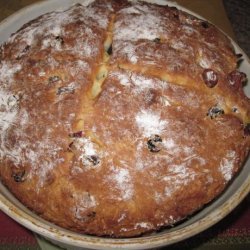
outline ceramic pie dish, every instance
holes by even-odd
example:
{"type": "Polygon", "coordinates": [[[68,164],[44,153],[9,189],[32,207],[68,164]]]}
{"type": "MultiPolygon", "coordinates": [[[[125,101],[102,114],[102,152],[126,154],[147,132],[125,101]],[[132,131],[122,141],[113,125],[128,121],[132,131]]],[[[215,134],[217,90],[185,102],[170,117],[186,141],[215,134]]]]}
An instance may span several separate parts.
{"type": "MultiPolygon", "coordinates": [[[[59,244],[65,244],[69,247],[95,248],[98,249],[113,249],[117,248],[130,249],[143,249],[166,245],[185,239],[207,228],[218,221],[231,211],[247,194],[249,190],[249,160],[233,182],[221,196],[198,213],[193,216],[188,220],[170,230],[165,230],[148,236],[126,239],[115,239],[96,237],[77,234],[53,225],[43,220],[24,207],[1,185],[1,207],[3,211],[16,220],[33,231],[59,244]]],[[[17,30],[21,25],[34,18],[42,14],[58,8],[58,1],[51,1],[49,2],[43,2],[29,7],[21,11],[9,18],[1,24],[1,28],[0,32],[2,41],[6,40],[10,34],[17,30]]],[[[246,56],[240,50],[235,43],[234,45],[237,51],[242,53],[245,59],[241,65],[240,71],[249,72],[249,62],[246,56]]],[[[60,9],[65,9],[72,4],[72,1],[60,1],[60,9]]],[[[249,95],[249,87],[245,90],[249,95]]]]}

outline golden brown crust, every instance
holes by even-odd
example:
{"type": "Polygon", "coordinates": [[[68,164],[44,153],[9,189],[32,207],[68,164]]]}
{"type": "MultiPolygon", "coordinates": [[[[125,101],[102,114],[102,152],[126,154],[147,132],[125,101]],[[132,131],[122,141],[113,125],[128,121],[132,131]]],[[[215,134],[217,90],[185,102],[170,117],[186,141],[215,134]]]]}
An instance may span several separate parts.
{"type": "Polygon", "coordinates": [[[21,202],[46,219],[74,231],[96,235],[106,235],[116,237],[130,237],[157,230],[186,218],[219,195],[239,170],[248,154],[250,143],[249,135],[250,107],[249,100],[241,90],[245,75],[237,71],[237,58],[228,39],[212,25],[173,8],[138,2],[98,0],[86,6],[76,5],[64,12],[55,12],[44,15],[22,27],[1,48],[0,76],[1,120],[0,152],[1,158],[0,175],[3,182],[21,202]]]}

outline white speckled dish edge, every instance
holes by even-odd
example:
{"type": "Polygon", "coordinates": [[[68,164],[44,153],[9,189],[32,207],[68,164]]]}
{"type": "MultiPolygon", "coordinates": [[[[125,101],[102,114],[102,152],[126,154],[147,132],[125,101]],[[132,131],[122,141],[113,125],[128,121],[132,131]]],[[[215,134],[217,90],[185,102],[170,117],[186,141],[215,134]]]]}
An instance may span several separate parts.
{"type": "MultiPolygon", "coordinates": [[[[38,234],[46,238],[52,242],[64,248],[77,250],[84,249],[149,249],[172,244],[188,238],[210,227],[219,221],[232,211],[246,196],[250,190],[250,159],[248,159],[243,168],[238,175],[220,197],[193,216],[188,220],[171,229],[167,230],[147,236],[127,239],[116,239],[97,237],[77,234],[54,225],[42,219],[27,209],[0,183],[0,209],[19,223],[38,234]]],[[[0,43],[4,42],[10,35],[21,27],[25,23],[40,15],[53,10],[64,9],[76,2],[89,2],[92,0],[72,0],[59,0],[50,0],[36,3],[18,11],[0,23],[0,43]]],[[[250,61],[245,53],[233,42],[236,52],[243,54],[244,60],[240,67],[241,71],[246,72],[250,80],[250,61]]],[[[172,2],[157,0],[148,0],[148,2],[156,2],[160,4],[165,3],[179,8],[196,16],[201,18],[200,16],[172,2]]],[[[248,96],[250,96],[250,81],[245,90],[248,96]]]]}

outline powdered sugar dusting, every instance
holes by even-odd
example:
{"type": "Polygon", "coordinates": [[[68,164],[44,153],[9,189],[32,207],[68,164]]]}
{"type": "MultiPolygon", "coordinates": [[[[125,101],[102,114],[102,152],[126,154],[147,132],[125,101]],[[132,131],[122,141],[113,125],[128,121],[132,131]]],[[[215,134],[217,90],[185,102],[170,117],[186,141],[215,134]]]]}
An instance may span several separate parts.
{"type": "Polygon", "coordinates": [[[121,195],[121,200],[130,200],[133,196],[134,192],[134,188],[131,176],[128,169],[122,168],[113,168],[112,174],[111,174],[110,178],[115,184],[115,188],[116,188],[120,191],[121,195]]]}
{"type": "Polygon", "coordinates": [[[0,90],[0,128],[2,132],[1,134],[8,129],[11,124],[12,126],[14,122],[17,114],[18,108],[18,97],[10,94],[4,91],[5,90],[0,90]]]}
{"type": "Polygon", "coordinates": [[[91,155],[95,154],[96,152],[95,148],[94,150],[93,142],[92,144],[89,140],[85,139],[84,144],[84,150],[85,154],[90,156],[91,155]]]}
{"type": "Polygon", "coordinates": [[[91,69],[89,63],[85,61],[81,60],[77,60],[74,64],[73,67],[71,67],[69,68],[70,72],[73,77],[77,76],[81,71],[83,71],[87,73],[90,73],[91,71],[91,69]]]}
{"type": "Polygon", "coordinates": [[[74,146],[78,153],[75,155],[79,156],[77,157],[77,161],[81,163],[85,170],[91,169],[95,169],[99,167],[101,165],[99,164],[94,165],[92,161],[91,163],[91,157],[95,157],[98,156],[98,160],[99,162],[103,155],[103,153],[99,150],[98,149],[97,144],[91,141],[91,139],[87,137],[82,137],[84,138],[79,138],[75,139],[74,144],[74,146]]]}
{"type": "Polygon", "coordinates": [[[58,51],[62,49],[62,47],[60,41],[58,41],[53,38],[48,37],[50,38],[45,38],[42,42],[42,49],[45,49],[51,47],[58,51]]]}
{"type": "MultiPolygon", "coordinates": [[[[132,75],[131,79],[133,83],[135,88],[134,87],[134,91],[137,95],[138,94],[146,90],[151,88],[155,88],[155,79],[147,78],[141,75],[133,74],[132,75]]],[[[157,82],[158,87],[160,87],[160,81],[157,82]]]]}
{"type": "MultiPolygon", "coordinates": [[[[5,143],[5,137],[8,133],[8,129],[15,123],[17,117],[18,107],[18,97],[16,97],[7,92],[2,89],[0,89],[0,141],[1,139],[0,148],[0,154],[1,158],[9,151],[6,144],[5,143]]],[[[15,154],[15,159],[17,156],[17,154],[15,154]]]]}
{"type": "Polygon", "coordinates": [[[65,160],[59,157],[59,152],[63,149],[58,144],[56,140],[51,142],[50,135],[51,131],[46,131],[42,137],[38,140],[34,142],[35,141],[30,140],[29,135],[23,133],[27,125],[27,121],[30,121],[30,118],[26,111],[21,109],[20,113],[18,115],[16,112],[8,114],[8,126],[6,126],[3,131],[1,127],[1,147],[0,151],[1,157],[4,156],[8,159],[12,161],[14,165],[19,166],[32,166],[31,170],[27,176],[27,178],[33,178],[33,176],[40,176],[37,185],[37,189],[43,187],[49,174],[53,168],[65,160]],[[6,139],[8,135],[8,129],[13,123],[18,121],[19,126],[21,123],[23,127],[16,126],[14,132],[18,139],[14,145],[8,144],[7,145],[8,141],[6,139]]]}
{"type": "MultiPolygon", "coordinates": [[[[123,45],[119,47],[119,49],[120,53],[125,54],[130,61],[135,64],[138,60],[138,56],[136,54],[135,47],[129,42],[124,42],[124,44],[121,44],[123,45]]],[[[117,43],[113,45],[115,45],[116,46],[120,44],[118,43],[117,43]]]]}
{"type": "Polygon", "coordinates": [[[136,95],[146,91],[146,90],[160,88],[164,89],[164,86],[167,86],[166,82],[164,83],[161,81],[157,79],[157,80],[153,78],[149,78],[142,75],[131,72],[130,73],[126,72],[119,72],[115,71],[117,72],[112,72],[111,75],[116,77],[119,80],[120,84],[126,87],[130,87],[133,94],[137,94],[136,95]]]}
{"type": "Polygon", "coordinates": [[[200,58],[198,62],[201,67],[205,69],[211,68],[212,63],[210,59],[209,61],[206,57],[201,57],[203,58],[200,58]]]}
{"type": "MultiPolygon", "coordinates": [[[[21,45],[19,49],[19,55],[21,55],[23,48],[23,44],[30,46],[34,45],[38,46],[41,42],[41,49],[51,48],[57,51],[59,51],[63,49],[89,57],[95,55],[96,55],[98,46],[94,46],[93,41],[98,41],[97,34],[92,31],[96,28],[101,29],[106,29],[109,21],[107,13],[103,12],[97,12],[97,9],[91,5],[86,8],[81,5],[76,5],[65,11],[57,11],[46,14],[39,18],[39,22],[35,21],[15,34],[10,37],[9,42],[16,42],[21,45]],[[65,43],[63,48],[62,45],[63,42],[62,37],[68,37],[68,33],[72,32],[72,30],[68,30],[68,25],[77,22],[75,21],[82,22],[81,21],[85,24],[78,27],[83,32],[79,32],[79,36],[75,37],[74,42],[74,47],[67,46],[65,43]],[[84,34],[84,39],[82,37],[84,34]]],[[[92,1],[87,1],[90,3],[92,1]]]]}
{"type": "Polygon", "coordinates": [[[124,213],[123,212],[119,218],[118,218],[117,222],[119,223],[125,219],[126,218],[126,214],[124,213]]]}
{"type": "Polygon", "coordinates": [[[72,207],[72,211],[74,214],[76,219],[81,220],[87,219],[86,218],[86,212],[88,209],[96,207],[98,204],[98,203],[93,195],[91,195],[87,192],[84,192],[80,194],[73,194],[74,200],[75,200],[75,204],[73,208],[72,207]]]}
{"type": "Polygon", "coordinates": [[[2,61],[0,64],[0,79],[1,83],[6,84],[6,82],[11,83],[13,80],[13,76],[14,78],[15,73],[19,72],[21,69],[22,68],[20,64],[14,63],[15,64],[10,64],[10,63],[6,61],[2,61]]]}
{"type": "Polygon", "coordinates": [[[121,55],[125,56],[130,62],[134,64],[138,62],[139,56],[138,58],[137,48],[135,44],[137,41],[150,40],[150,41],[160,37],[164,30],[162,26],[162,21],[160,15],[157,15],[155,10],[153,10],[147,6],[141,4],[137,2],[131,6],[121,10],[117,13],[118,17],[114,25],[113,39],[113,43],[114,55],[117,51],[121,55]]]}
{"type": "MultiPolygon", "coordinates": [[[[97,13],[96,9],[92,7],[89,6],[88,8],[84,8],[83,10],[83,14],[82,14],[85,20],[94,20],[99,27],[103,29],[106,29],[108,25],[108,17],[107,15],[100,12],[101,13],[97,13]]],[[[112,10],[110,4],[109,5],[109,11],[111,11],[112,10]]]]}
{"type": "Polygon", "coordinates": [[[235,151],[228,151],[225,157],[221,160],[219,169],[221,172],[225,180],[227,181],[231,180],[233,173],[233,169],[234,167],[236,154],[235,151]]]}
{"type": "Polygon", "coordinates": [[[51,35],[57,36],[61,34],[62,30],[61,28],[63,24],[69,22],[69,17],[66,12],[54,12],[53,14],[51,13],[44,15],[41,19],[41,25],[38,26],[37,23],[34,23],[12,36],[9,41],[11,42],[15,40],[17,38],[24,42],[26,42],[27,45],[31,46],[36,40],[40,35],[45,34],[48,36],[51,35]]]}
{"type": "Polygon", "coordinates": [[[170,171],[168,175],[163,178],[164,181],[166,182],[165,193],[166,196],[171,196],[174,192],[191,182],[195,179],[196,173],[185,164],[182,164],[178,165],[173,165],[169,167],[170,171]]]}
{"type": "Polygon", "coordinates": [[[167,150],[170,150],[176,147],[176,145],[173,139],[174,138],[168,138],[170,139],[163,140],[163,144],[167,150]]]}
{"type": "Polygon", "coordinates": [[[135,229],[139,228],[143,228],[148,229],[153,227],[154,226],[150,223],[146,222],[139,222],[141,223],[136,223],[134,227],[135,229]]]}
{"type": "MultiPolygon", "coordinates": [[[[29,127],[29,122],[33,123],[27,110],[21,107],[20,102],[21,96],[20,98],[21,93],[11,94],[2,87],[0,91],[0,154],[1,158],[10,159],[15,166],[32,166],[31,172],[28,174],[27,178],[32,178],[33,175],[39,175],[38,188],[43,186],[45,179],[46,181],[47,174],[60,162],[64,160],[58,156],[58,152],[62,149],[57,145],[56,141],[54,142],[49,139],[51,131],[47,131],[36,141],[31,141],[29,133],[24,133],[25,129],[29,127]],[[9,139],[11,135],[18,139],[14,142],[9,139]],[[52,158],[48,160],[48,156],[52,158]]],[[[22,98],[26,98],[23,95],[22,98]]],[[[36,131],[36,128],[32,129],[36,131]]]]}
{"type": "Polygon", "coordinates": [[[111,76],[115,76],[119,81],[120,84],[124,86],[130,86],[131,84],[131,74],[129,74],[126,72],[111,72],[111,76]]]}
{"type": "Polygon", "coordinates": [[[165,120],[161,120],[160,114],[154,112],[150,110],[142,110],[135,116],[136,123],[138,127],[145,137],[149,137],[152,135],[160,135],[167,125],[167,121],[165,120]]]}
{"type": "MultiPolygon", "coordinates": [[[[58,142],[58,139],[53,141],[50,139],[52,131],[48,130],[43,134],[39,141],[34,142],[30,141],[29,135],[23,136],[20,142],[16,144],[12,149],[12,154],[15,153],[19,156],[17,164],[28,165],[32,167],[31,171],[27,177],[33,179],[33,176],[39,176],[37,186],[38,190],[44,186],[46,182],[48,176],[55,167],[64,162],[64,159],[59,156],[60,153],[63,149],[58,142]]],[[[16,132],[21,134],[21,130],[16,132]]]]}
{"type": "Polygon", "coordinates": [[[145,5],[136,4],[134,6],[122,9],[118,14],[131,15],[126,20],[124,26],[124,20],[120,20],[115,23],[114,32],[114,38],[120,40],[127,40],[134,41],[142,39],[152,40],[159,36],[162,32],[161,27],[161,19],[159,15],[157,15],[153,12],[145,5]],[[158,27],[157,29],[154,27],[158,27]]]}
{"type": "MultiPolygon", "coordinates": [[[[67,118],[63,121],[65,114],[69,110],[63,110],[70,103],[61,101],[70,94],[74,94],[81,85],[84,76],[79,76],[83,70],[88,76],[91,70],[90,67],[91,60],[95,60],[103,36],[102,31],[107,29],[110,11],[105,10],[101,10],[93,4],[86,8],[80,5],[76,5],[65,11],[55,11],[44,15],[24,26],[7,41],[11,49],[11,59],[19,59],[14,61],[7,60],[4,56],[9,54],[8,47],[3,46],[2,55],[3,59],[0,63],[0,79],[1,83],[0,100],[0,128],[1,132],[0,151],[1,156],[4,156],[4,160],[11,160],[15,166],[26,166],[29,168],[26,178],[31,179],[35,176],[39,176],[37,183],[38,190],[46,184],[46,180],[50,177],[55,167],[59,166],[64,160],[62,152],[68,144],[68,137],[56,136],[72,129],[72,119],[67,118]],[[57,71],[64,63],[59,55],[63,49],[63,54],[69,56],[69,66],[65,75],[69,75],[64,85],[55,88],[56,92],[55,99],[48,98],[49,102],[48,105],[41,102],[39,97],[45,94],[43,91],[49,91],[47,89],[30,93],[27,85],[27,91],[22,98],[22,102],[19,106],[19,98],[10,94],[5,88],[10,89],[14,83],[16,88],[17,83],[14,82],[15,75],[21,71],[20,75],[26,79],[25,77],[35,76],[35,78],[43,78],[44,84],[46,84],[47,72],[46,68],[49,67],[51,72],[57,71]],[[50,51],[49,56],[40,64],[37,59],[37,53],[44,53],[43,49],[50,51]],[[30,61],[28,55],[32,57],[35,53],[35,59],[31,62],[33,71],[26,73],[26,69],[22,69],[21,64],[29,65],[30,61]],[[29,104],[29,99],[39,98],[33,107],[29,104]],[[72,28],[77,23],[78,30],[75,33],[72,28]],[[74,81],[70,81],[71,75],[78,78],[74,81]]],[[[82,138],[79,148],[80,154],[78,160],[84,166],[93,168],[93,165],[98,166],[99,158],[91,157],[97,153],[97,146],[88,138],[82,138]]],[[[70,112],[77,108],[72,107],[70,112]]],[[[90,4],[94,1],[87,1],[90,4]]],[[[100,153],[97,157],[102,157],[100,153]]]]}

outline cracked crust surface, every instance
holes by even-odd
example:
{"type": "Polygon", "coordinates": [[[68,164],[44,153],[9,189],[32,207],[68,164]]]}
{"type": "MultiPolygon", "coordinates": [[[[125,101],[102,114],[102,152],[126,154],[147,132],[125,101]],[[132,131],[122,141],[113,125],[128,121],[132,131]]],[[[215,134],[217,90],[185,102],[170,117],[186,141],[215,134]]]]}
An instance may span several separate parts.
{"type": "Polygon", "coordinates": [[[0,63],[0,132],[0,175],[3,182],[21,202],[44,218],[58,225],[78,232],[101,236],[128,237],[150,232],[172,225],[197,211],[220,194],[240,169],[249,152],[250,116],[250,104],[242,89],[246,75],[237,71],[237,58],[228,39],[211,24],[171,7],[138,2],[95,0],[85,6],[78,4],[65,11],[48,13],[32,21],[13,34],[7,42],[1,46],[0,63]]]}

